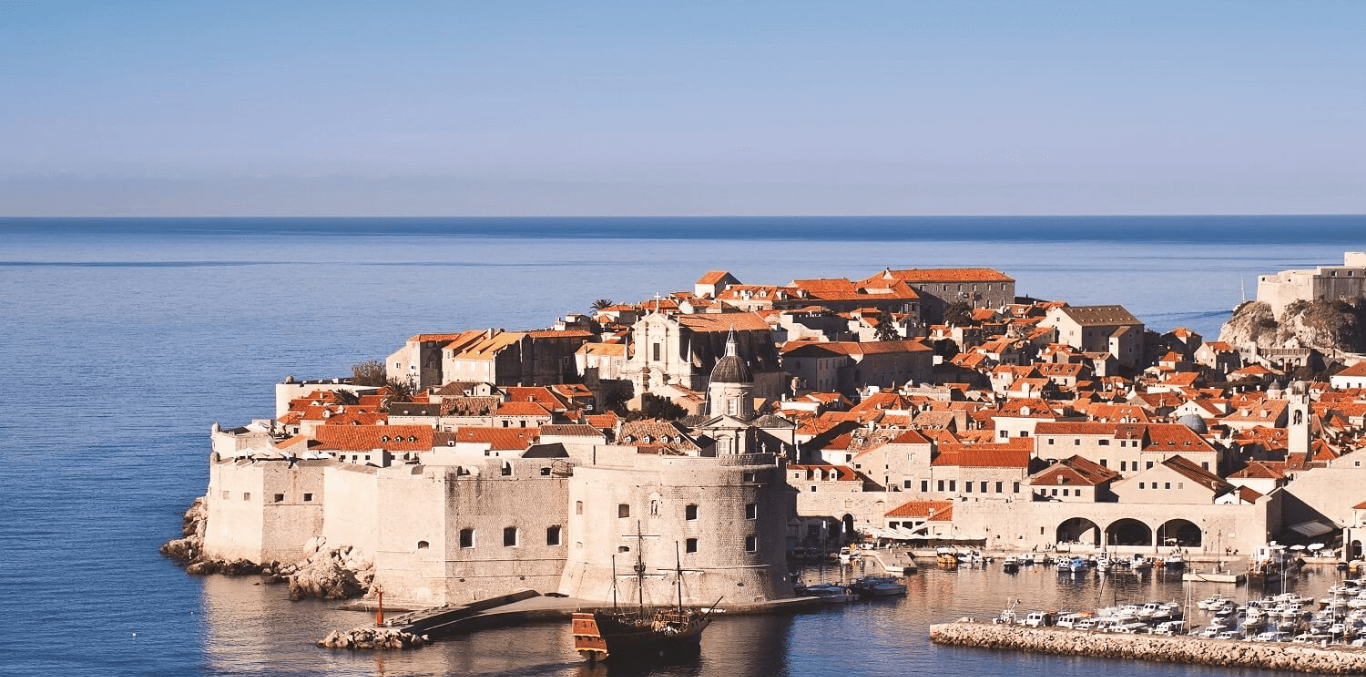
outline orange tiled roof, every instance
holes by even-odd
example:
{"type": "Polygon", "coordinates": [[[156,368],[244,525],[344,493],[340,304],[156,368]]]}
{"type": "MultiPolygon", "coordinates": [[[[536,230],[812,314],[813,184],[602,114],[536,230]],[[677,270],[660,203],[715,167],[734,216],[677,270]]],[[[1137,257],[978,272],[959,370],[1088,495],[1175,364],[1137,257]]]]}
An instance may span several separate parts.
{"type": "Polygon", "coordinates": [[[923,500],[911,500],[885,513],[885,517],[926,517],[931,518],[935,521],[952,521],[952,515],[953,503],[949,501],[923,500]]]}
{"type": "Polygon", "coordinates": [[[432,449],[434,428],[423,425],[322,425],[317,427],[314,434],[322,449],[345,451],[367,451],[375,449],[382,449],[386,451],[428,451],[432,449]]]}

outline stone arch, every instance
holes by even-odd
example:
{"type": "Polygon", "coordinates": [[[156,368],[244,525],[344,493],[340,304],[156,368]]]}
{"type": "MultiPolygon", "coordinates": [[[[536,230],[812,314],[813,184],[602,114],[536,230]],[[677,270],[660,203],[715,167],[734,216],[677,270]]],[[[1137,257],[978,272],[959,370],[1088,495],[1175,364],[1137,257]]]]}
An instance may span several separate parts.
{"type": "Polygon", "coordinates": [[[854,519],[851,514],[845,514],[841,520],[841,539],[847,539],[851,538],[855,535],[854,519]]]}
{"type": "Polygon", "coordinates": [[[1353,540],[1347,548],[1347,555],[1346,559],[1349,561],[1359,559],[1361,559],[1363,555],[1363,544],[1361,540],[1353,540]]]}
{"type": "Polygon", "coordinates": [[[1199,526],[1185,519],[1177,518],[1163,523],[1158,530],[1158,546],[1201,547],[1203,540],[1203,533],[1199,526]]]}
{"type": "Polygon", "coordinates": [[[1073,517],[1059,524],[1056,530],[1056,543],[1079,543],[1087,545],[1099,546],[1101,533],[1099,526],[1094,522],[1086,518],[1080,517],[1073,517]]]}
{"type": "Polygon", "coordinates": [[[1151,546],[1153,542],[1153,532],[1150,526],[1139,520],[1131,518],[1122,518],[1110,524],[1105,531],[1107,544],[1113,546],[1151,546]]]}

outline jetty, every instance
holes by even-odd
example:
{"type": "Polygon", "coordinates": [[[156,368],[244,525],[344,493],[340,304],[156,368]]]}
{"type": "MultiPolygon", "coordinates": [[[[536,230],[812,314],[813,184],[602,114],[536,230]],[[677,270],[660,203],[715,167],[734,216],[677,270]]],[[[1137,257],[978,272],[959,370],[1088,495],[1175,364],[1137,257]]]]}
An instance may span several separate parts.
{"type": "Polygon", "coordinates": [[[956,622],[931,625],[929,638],[935,644],[1049,654],[1153,661],[1157,662],[1252,668],[1328,674],[1366,674],[1366,648],[1293,643],[1260,642],[1209,639],[1187,636],[1104,633],[1064,629],[988,623],[963,619],[956,622]]]}

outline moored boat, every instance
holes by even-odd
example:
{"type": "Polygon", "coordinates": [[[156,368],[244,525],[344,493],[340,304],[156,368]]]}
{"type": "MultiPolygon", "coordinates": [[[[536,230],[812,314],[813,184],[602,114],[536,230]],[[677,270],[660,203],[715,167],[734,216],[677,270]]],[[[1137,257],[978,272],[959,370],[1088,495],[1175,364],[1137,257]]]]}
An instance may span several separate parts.
{"type": "MultiPolygon", "coordinates": [[[[615,606],[609,609],[573,613],[571,627],[575,650],[590,661],[632,657],[646,658],[693,653],[699,650],[701,635],[711,622],[715,604],[708,610],[685,608],[682,603],[682,579],[681,558],[676,551],[677,604],[674,608],[658,610],[649,615],[643,603],[643,579],[646,569],[639,546],[635,568],[639,604],[634,611],[615,606]]],[[[615,600],[615,558],[613,572],[615,600]]]]}

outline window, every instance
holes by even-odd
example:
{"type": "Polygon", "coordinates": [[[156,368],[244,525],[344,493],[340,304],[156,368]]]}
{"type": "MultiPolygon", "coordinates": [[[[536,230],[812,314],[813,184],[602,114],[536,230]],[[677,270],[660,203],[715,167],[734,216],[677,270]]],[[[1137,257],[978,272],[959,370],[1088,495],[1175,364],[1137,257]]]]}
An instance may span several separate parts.
{"type": "Polygon", "coordinates": [[[1047,443],[1049,445],[1054,445],[1055,441],[1053,438],[1048,438],[1047,443]]]}
{"type": "Polygon", "coordinates": [[[1020,482],[1013,482],[1013,493],[1017,493],[1016,494],[1020,493],[1020,482]]]}
{"type": "Polygon", "coordinates": [[[746,536],[745,543],[745,548],[746,552],[752,553],[757,551],[757,536],[749,535],[751,536],[746,536]]]}
{"type": "Polygon", "coordinates": [[[1055,488],[1051,490],[1051,495],[1053,496],[1057,496],[1058,494],[1058,489],[1055,488]]]}
{"type": "Polygon", "coordinates": [[[506,547],[514,547],[518,545],[518,529],[515,527],[506,527],[503,531],[503,545],[506,547]]]}
{"type": "Polygon", "coordinates": [[[275,493],[274,496],[274,502],[279,503],[283,502],[286,496],[282,493],[275,493]]]}
{"type": "Polygon", "coordinates": [[[694,538],[690,538],[685,540],[685,552],[690,553],[696,553],[698,550],[698,539],[694,538]]]}
{"type": "Polygon", "coordinates": [[[921,480],[921,492],[929,492],[929,480],[921,480]]]}
{"type": "Polygon", "coordinates": [[[988,488],[988,484],[985,480],[980,483],[980,493],[987,493],[988,488]]]}
{"type": "Polygon", "coordinates": [[[945,480],[937,480],[937,490],[941,492],[945,491],[945,480]]]}
{"type": "Polygon", "coordinates": [[[1140,482],[1139,485],[1139,489],[1143,489],[1145,488],[1145,484],[1144,482],[1140,482]]]}
{"type": "Polygon", "coordinates": [[[557,546],[561,545],[561,526],[552,526],[547,528],[546,533],[546,545],[551,546],[557,546]]]}
{"type": "Polygon", "coordinates": [[[995,485],[995,493],[999,494],[1003,493],[1003,482],[999,481],[995,485]]]}
{"type": "MultiPolygon", "coordinates": [[[[1202,469],[1207,470],[1209,470],[1209,462],[1206,461],[1201,463],[1202,467],[1202,469]]],[[[1359,460],[1357,463],[1358,467],[1359,465],[1359,460]]]]}
{"type": "Polygon", "coordinates": [[[1110,442],[1110,440],[1106,439],[1102,439],[1097,443],[1101,446],[1108,446],[1110,442]]]}
{"type": "Polygon", "coordinates": [[[972,493],[972,486],[973,486],[971,482],[965,482],[965,493],[972,493]]]}
{"type": "Polygon", "coordinates": [[[1120,466],[1120,470],[1123,471],[1127,471],[1127,462],[1125,461],[1121,461],[1120,466]]]}
{"type": "Polygon", "coordinates": [[[1165,489],[1171,489],[1171,484],[1170,482],[1166,482],[1164,488],[1165,489]]]}
{"type": "Polygon", "coordinates": [[[652,344],[652,361],[661,361],[661,344],[657,342],[652,344]]]}
{"type": "Polygon", "coordinates": [[[419,550],[429,549],[429,542],[424,540],[422,541],[418,541],[416,547],[419,550]]]}
{"type": "Polygon", "coordinates": [[[685,519],[689,521],[694,521],[698,519],[698,506],[694,504],[690,504],[685,507],[685,519]]]}
{"type": "Polygon", "coordinates": [[[953,492],[957,491],[956,486],[956,480],[950,480],[949,483],[949,491],[953,492]]]}
{"type": "Polygon", "coordinates": [[[1077,439],[1074,439],[1074,446],[1078,446],[1081,444],[1081,440],[1079,438],[1075,438],[1077,439]]]}
{"type": "Polygon", "coordinates": [[[251,498],[251,496],[250,492],[244,492],[243,496],[243,500],[248,502],[251,498]]]}
{"type": "Polygon", "coordinates": [[[744,472],[743,475],[743,482],[756,482],[756,472],[744,472]]]}
{"type": "Polygon", "coordinates": [[[1108,459],[1100,459],[1099,464],[1103,467],[1107,467],[1108,469],[1108,459]]]}
{"type": "Polygon", "coordinates": [[[504,461],[501,467],[501,476],[511,476],[513,473],[513,468],[510,462],[504,461]]]}
{"type": "Polygon", "coordinates": [[[304,493],[303,498],[304,502],[312,502],[313,498],[313,494],[311,493],[304,493]]]}
{"type": "Polygon", "coordinates": [[[1147,461],[1146,464],[1146,469],[1150,469],[1154,466],[1154,461],[1147,461]]]}
{"type": "Polygon", "coordinates": [[[460,548],[475,548],[475,530],[471,528],[461,529],[459,537],[460,548]]]}
{"type": "Polygon", "coordinates": [[[903,480],[903,489],[910,490],[912,487],[912,480],[906,479],[908,480],[903,480]]]}
{"type": "Polygon", "coordinates": [[[550,476],[551,472],[551,467],[541,467],[540,470],[540,476],[550,476]]]}
{"type": "Polygon", "coordinates": [[[628,504],[618,504],[618,518],[626,518],[630,517],[630,508],[628,504]]]}
{"type": "Polygon", "coordinates": [[[576,501],[575,510],[576,514],[581,515],[583,514],[583,501],[576,501]]]}

